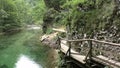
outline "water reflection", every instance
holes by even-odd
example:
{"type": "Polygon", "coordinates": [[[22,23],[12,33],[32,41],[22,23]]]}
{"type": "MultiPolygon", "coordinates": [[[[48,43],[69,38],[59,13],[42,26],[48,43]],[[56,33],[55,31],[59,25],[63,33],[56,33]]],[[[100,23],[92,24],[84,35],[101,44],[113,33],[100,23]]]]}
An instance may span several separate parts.
{"type": "Polygon", "coordinates": [[[21,55],[18,60],[16,64],[15,68],[42,68],[42,66],[41,66],[33,61],[33,60],[28,57],[24,55],[21,55]]]}

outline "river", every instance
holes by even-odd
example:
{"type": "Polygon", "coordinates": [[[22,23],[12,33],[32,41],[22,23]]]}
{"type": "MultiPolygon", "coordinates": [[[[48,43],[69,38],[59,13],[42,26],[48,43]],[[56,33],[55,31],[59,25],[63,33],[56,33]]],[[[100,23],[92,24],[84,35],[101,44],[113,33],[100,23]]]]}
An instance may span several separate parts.
{"type": "Polygon", "coordinates": [[[25,55],[20,55],[19,60],[18,58],[16,65],[15,63],[15,68],[42,68],[42,66],[38,64],[35,62],[33,62],[35,61],[25,55]]]}
{"type": "Polygon", "coordinates": [[[41,35],[41,30],[37,29],[39,30],[35,29],[36,30],[32,29],[28,29],[30,30],[24,30],[20,32],[13,35],[6,35],[0,36],[0,68],[42,68],[46,66],[47,65],[46,63],[48,55],[49,52],[48,52],[49,47],[44,46],[40,43],[39,39],[40,33],[41,35]]]}

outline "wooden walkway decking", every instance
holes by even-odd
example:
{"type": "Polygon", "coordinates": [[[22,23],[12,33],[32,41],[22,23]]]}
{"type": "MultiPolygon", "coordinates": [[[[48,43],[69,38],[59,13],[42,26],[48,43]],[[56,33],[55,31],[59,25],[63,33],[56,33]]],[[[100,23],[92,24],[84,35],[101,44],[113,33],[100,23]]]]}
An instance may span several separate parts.
{"type": "MultiPolygon", "coordinates": [[[[74,40],[62,40],[64,39],[60,40],[61,41],[60,44],[60,48],[61,52],[64,52],[62,53],[67,54],[68,51],[70,47],[68,46],[67,42],[74,42],[85,41],[89,41],[99,43],[101,43],[114,46],[120,46],[120,44],[117,44],[108,42],[102,41],[92,39],[88,39],[74,40]]],[[[113,68],[120,68],[120,62],[110,59],[109,58],[102,55],[99,55],[95,57],[92,57],[92,61],[93,60],[106,66],[109,66],[113,68]]],[[[70,55],[71,58],[83,64],[86,64],[86,60],[85,62],[86,56],[78,54],[80,53],[75,51],[76,50],[70,49],[71,54],[70,55]]],[[[65,30],[57,29],[53,28],[53,30],[58,32],[62,32],[66,33],[66,31],[65,30]]]]}
{"type": "Polygon", "coordinates": [[[94,60],[105,65],[115,68],[120,68],[120,62],[113,60],[110,59],[104,56],[100,55],[96,57],[93,57],[93,61],[94,60]]]}
{"type": "Polygon", "coordinates": [[[66,33],[66,30],[60,29],[53,28],[52,30],[55,31],[59,32],[63,32],[66,33]]]}
{"type": "MultiPolygon", "coordinates": [[[[99,56],[93,57],[92,58],[93,60],[103,64],[106,65],[107,65],[114,68],[120,68],[120,62],[112,60],[104,56],[100,55],[99,56]]],[[[82,55],[78,55],[80,54],[72,49],[71,50],[71,55],[70,56],[74,59],[83,64],[87,63],[84,61],[86,56],[82,55]],[[73,54],[72,55],[72,53],[73,53],[73,54]]],[[[60,50],[64,53],[66,54],[69,48],[67,45],[67,41],[63,40],[61,40],[61,49],[60,50]]]]}
{"type": "MultiPolygon", "coordinates": [[[[72,49],[71,48],[71,53],[74,53],[70,55],[72,58],[78,61],[79,61],[79,62],[84,64],[85,62],[84,63],[85,57],[86,56],[81,55],[76,55],[79,54],[79,53],[75,51],[72,49]]],[[[69,48],[67,45],[66,47],[67,43],[65,40],[62,40],[61,43],[61,49],[60,50],[64,53],[66,54],[69,48]]]]}

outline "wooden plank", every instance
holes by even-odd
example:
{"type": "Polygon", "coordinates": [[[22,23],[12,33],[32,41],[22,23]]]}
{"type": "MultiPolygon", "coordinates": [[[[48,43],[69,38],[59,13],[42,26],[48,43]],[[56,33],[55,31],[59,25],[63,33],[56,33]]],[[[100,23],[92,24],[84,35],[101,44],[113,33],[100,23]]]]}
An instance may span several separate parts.
{"type": "MultiPolygon", "coordinates": [[[[69,48],[67,45],[67,41],[69,42],[73,42],[86,41],[93,41],[94,42],[106,44],[116,46],[120,46],[120,44],[113,43],[102,41],[91,39],[79,39],[81,40],[61,40],[61,51],[66,54],[69,48]]],[[[104,65],[105,65],[115,68],[120,68],[120,62],[115,61],[101,55],[100,56],[94,57],[92,57],[92,59],[103,64],[104,65]]],[[[71,50],[71,57],[76,60],[82,63],[86,63],[83,61],[85,60],[85,56],[77,54],[79,53],[77,52],[72,49],[71,50]]]]}
{"type": "MultiPolygon", "coordinates": [[[[67,53],[67,52],[69,48],[67,45],[67,41],[62,40],[61,43],[61,51],[65,53],[67,53]]],[[[72,49],[71,48],[71,52],[74,53],[79,53],[77,52],[72,49]]]]}
{"type": "Polygon", "coordinates": [[[59,32],[63,32],[66,33],[66,31],[65,30],[53,28],[52,30],[59,32]]]}
{"type": "Polygon", "coordinates": [[[120,68],[120,62],[112,60],[104,56],[100,55],[96,57],[91,58],[94,60],[103,64],[104,65],[111,66],[109,67],[116,68],[120,68]]]}
{"type": "MultiPolygon", "coordinates": [[[[77,52],[72,49],[71,50],[71,56],[70,54],[71,57],[79,62],[84,64],[85,62],[84,63],[85,57],[86,56],[74,54],[75,53],[79,53],[77,52]]],[[[67,45],[67,42],[63,40],[61,40],[61,51],[66,54],[69,48],[67,45]]]]}
{"type": "Polygon", "coordinates": [[[84,62],[85,59],[85,56],[81,55],[71,54],[71,57],[81,63],[85,64],[85,60],[84,62]]]}

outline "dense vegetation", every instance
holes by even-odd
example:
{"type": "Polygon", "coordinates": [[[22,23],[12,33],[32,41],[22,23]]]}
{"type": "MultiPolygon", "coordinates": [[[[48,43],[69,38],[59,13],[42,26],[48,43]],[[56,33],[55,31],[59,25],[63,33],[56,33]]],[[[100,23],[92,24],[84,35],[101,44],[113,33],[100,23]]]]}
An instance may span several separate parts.
{"type": "MultiPolygon", "coordinates": [[[[46,27],[45,32],[49,26],[56,27],[56,26],[59,27],[64,26],[68,32],[66,33],[71,32],[68,34],[70,37],[70,39],[79,39],[88,38],[100,40],[108,42],[119,43],[120,43],[120,0],[49,0],[44,0],[48,11],[44,14],[43,21],[43,26],[45,29],[46,27]]],[[[106,46],[106,45],[101,44],[97,44],[95,43],[93,47],[95,47],[101,49],[103,51],[109,51],[107,52],[101,54],[105,56],[113,59],[119,61],[120,59],[118,56],[112,55],[106,53],[110,52],[111,54],[115,53],[119,53],[119,47],[106,46]],[[102,46],[97,46],[100,45],[102,46]]],[[[76,48],[80,53],[85,55],[88,51],[86,47],[86,43],[83,45],[84,42],[80,42],[81,43],[72,43],[73,48],[76,48]],[[86,48],[77,49],[77,45],[86,48]],[[80,44],[82,43],[82,45],[80,44]],[[83,54],[82,52],[83,50],[83,54]]],[[[95,51],[95,54],[99,54],[99,51],[98,53],[96,49],[95,51]]],[[[42,30],[44,31],[44,29],[42,30]]],[[[63,35],[62,33],[61,35],[63,35]]]]}
{"type": "MultiPolygon", "coordinates": [[[[92,38],[100,40],[105,40],[110,42],[119,43],[120,43],[120,1],[118,0],[0,0],[0,34],[3,33],[9,33],[15,30],[18,30],[25,26],[29,24],[42,24],[44,33],[46,33],[48,27],[59,27],[63,26],[65,27],[69,25],[69,32],[71,33],[72,39],[89,38],[93,37],[92,38]]],[[[36,49],[33,49],[36,51],[37,47],[39,51],[39,48],[37,46],[36,49]]],[[[39,54],[39,52],[34,52],[37,54],[39,54]]],[[[38,45],[37,43],[36,45],[38,45]]],[[[39,56],[41,56],[40,54],[39,56]]]]}
{"type": "Polygon", "coordinates": [[[0,32],[9,32],[16,29],[20,28],[26,24],[42,23],[43,21],[43,27],[45,31],[50,26],[58,26],[63,25],[65,26],[69,24],[71,32],[75,31],[82,34],[82,35],[87,34],[88,36],[102,32],[107,32],[106,36],[112,34],[112,36],[115,35],[119,37],[120,24],[119,21],[120,14],[119,10],[120,5],[119,4],[119,0],[111,1],[113,0],[105,0],[107,1],[101,0],[0,0],[0,32]],[[110,31],[111,30],[113,31],[110,31]]]}
{"type": "Polygon", "coordinates": [[[119,29],[120,31],[120,19],[119,21],[120,15],[120,4],[119,0],[49,0],[44,0],[48,9],[48,10],[44,16],[44,18],[43,20],[46,26],[46,22],[48,27],[50,23],[52,26],[59,26],[54,24],[65,25],[65,26],[69,24],[71,32],[77,32],[77,34],[81,34],[83,38],[83,36],[86,34],[88,38],[89,37],[92,35],[94,35],[94,38],[99,39],[104,39],[108,41],[115,42],[119,42],[118,40],[120,36],[119,29]],[[102,36],[98,36],[100,35],[104,35],[104,37],[102,36]]]}
{"type": "Polygon", "coordinates": [[[15,30],[21,27],[22,26],[26,25],[24,24],[28,24],[41,23],[42,22],[42,18],[45,10],[45,8],[43,0],[0,0],[0,32],[10,32],[11,30],[15,30]]]}

